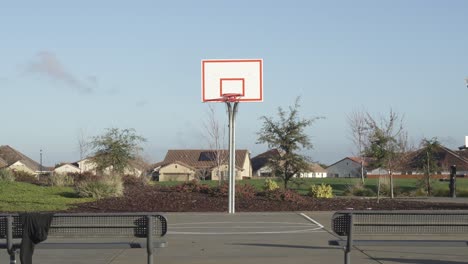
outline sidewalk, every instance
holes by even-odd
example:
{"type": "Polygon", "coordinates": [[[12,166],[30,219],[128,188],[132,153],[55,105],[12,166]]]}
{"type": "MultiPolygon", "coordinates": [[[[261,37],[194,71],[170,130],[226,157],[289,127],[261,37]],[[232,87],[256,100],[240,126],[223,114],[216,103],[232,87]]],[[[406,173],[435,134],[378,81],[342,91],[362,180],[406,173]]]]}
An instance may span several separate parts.
{"type": "Polygon", "coordinates": [[[459,197],[455,198],[445,197],[396,197],[395,199],[403,200],[418,201],[428,202],[443,203],[467,203],[468,205],[468,198],[466,197],[459,197]]]}

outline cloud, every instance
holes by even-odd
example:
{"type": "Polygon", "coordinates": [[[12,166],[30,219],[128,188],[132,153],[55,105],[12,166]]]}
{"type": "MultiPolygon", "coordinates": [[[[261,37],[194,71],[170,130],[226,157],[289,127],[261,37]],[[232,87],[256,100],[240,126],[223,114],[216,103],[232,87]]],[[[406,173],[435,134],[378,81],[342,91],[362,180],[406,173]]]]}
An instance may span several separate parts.
{"type": "Polygon", "coordinates": [[[26,71],[33,73],[37,73],[48,77],[54,80],[61,82],[65,84],[69,87],[81,93],[89,93],[93,92],[93,87],[97,86],[97,78],[94,76],[88,77],[86,81],[81,80],[66,70],[62,63],[58,59],[55,54],[50,52],[44,51],[38,53],[35,61],[29,64],[26,71]]]}

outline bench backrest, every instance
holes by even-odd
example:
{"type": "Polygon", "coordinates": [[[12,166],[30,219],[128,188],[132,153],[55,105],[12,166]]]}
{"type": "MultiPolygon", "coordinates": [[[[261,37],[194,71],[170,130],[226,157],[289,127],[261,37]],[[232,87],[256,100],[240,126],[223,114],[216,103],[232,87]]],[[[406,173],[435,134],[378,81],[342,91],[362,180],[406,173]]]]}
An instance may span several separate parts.
{"type": "MultiPolygon", "coordinates": [[[[49,237],[68,238],[91,237],[109,238],[120,237],[147,237],[148,218],[152,220],[152,237],[161,237],[165,235],[167,231],[167,220],[163,215],[152,213],[84,213],[76,214],[60,213],[54,215],[49,232],[49,237]]],[[[10,215],[13,220],[12,224],[13,232],[13,238],[22,238],[22,228],[19,214],[0,214],[0,238],[7,238],[7,219],[10,215]]]]}
{"type": "Polygon", "coordinates": [[[346,236],[349,234],[350,222],[352,221],[353,234],[459,234],[468,233],[468,211],[376,211],[372,211],[346,211],[336,212],[332,218],[332,228],[335,233],[341,236],[346,236]]]}

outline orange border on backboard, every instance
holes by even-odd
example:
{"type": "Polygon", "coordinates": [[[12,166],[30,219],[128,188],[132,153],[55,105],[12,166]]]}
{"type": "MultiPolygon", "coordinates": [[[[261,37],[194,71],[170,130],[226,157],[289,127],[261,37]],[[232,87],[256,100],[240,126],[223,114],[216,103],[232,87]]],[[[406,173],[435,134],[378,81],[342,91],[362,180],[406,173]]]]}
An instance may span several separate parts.
{"type": "MultiPolygon", "coordinates": [[[[219,100],[213,99],[207,99],[205,96],[205,64],[210,63],[226,63],[247,62],[259,63],[258,69],[260,71],[258,72],[260,89],[258,98],[239,98],[238,101],[241,102],[263,102],[263,59],[211,59],[213,60],[202,60],[202,90],[202,102],[224,102],[224,97],[223,99],[221,94],[219,100]]],[[[245,95],[245,78],[242,78],[242,76],[226,76],[226,78],[220,78],[220,94],[222,91],[222,86],[221,88],[222,83],[221,79],[224,80],[239,80],[243,79],[243,95],[245,95]]]]}

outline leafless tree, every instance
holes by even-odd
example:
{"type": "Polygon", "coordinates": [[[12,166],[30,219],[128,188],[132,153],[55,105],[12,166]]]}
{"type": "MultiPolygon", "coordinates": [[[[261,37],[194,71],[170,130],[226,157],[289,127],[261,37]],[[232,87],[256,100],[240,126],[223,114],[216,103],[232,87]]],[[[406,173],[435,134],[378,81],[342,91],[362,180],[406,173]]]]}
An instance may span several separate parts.
{"type": "MultiPolygon", "coordinates": [[[[212,157],[215,162],[215,167],[218,168],[222,165],[227,162],[228,157],[226,151],[224,151],[226,144],[226,131],[225,126],[220,125],[219,121],[216,117],[216,112],[214,107],[212,104],[208,104],[209,110],[208,108],[207,118],[204,124],[205,131],[205,135],[207,139],[209,148],[213,151],[213,157],[212,157]]],[[[219,174],[219,184],[221,185],[225,179],[220,172],[219,174]]]]}
{"type": "Polygon", "coordinates": [[[366,118],[368,115],[362,110],[356,110],[347,116],[348,123],[350,127],[351,131],[351,138],[357,149],[357,155],[360,160],[360,172],[362,184],[366,183],[365,182],[364,165],[364,147],[365,143],[368,139],[368,135],[369,129],[366,122],[366,118]]]}
{"type": "MultiPolygon", "coordinates": [[[[85,130],[81,129],[79,131],[78,139],[78,143],[79,155],[80,155],[79,159],[82,160],[89,154],[90,148],[90,144],[85,132],[83,131],[85,130]]],[[[80,168],[80,173],[83,173],[82,168],[80,168]]]]}

